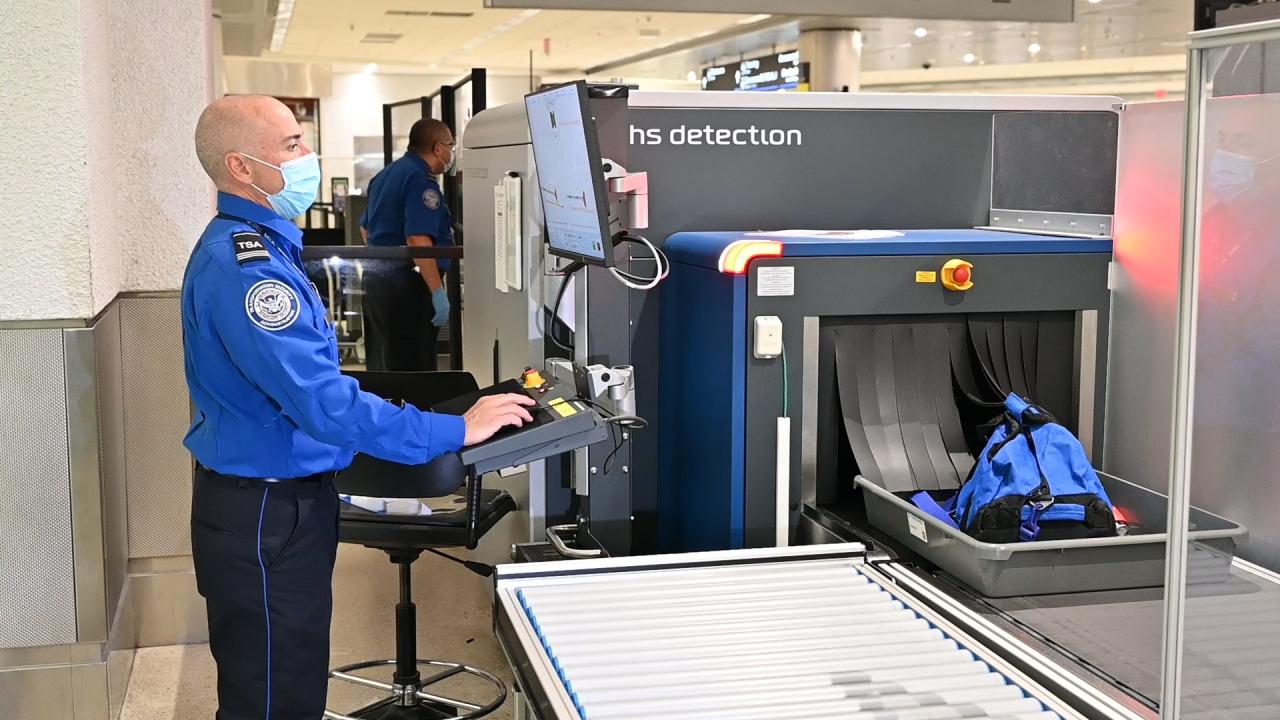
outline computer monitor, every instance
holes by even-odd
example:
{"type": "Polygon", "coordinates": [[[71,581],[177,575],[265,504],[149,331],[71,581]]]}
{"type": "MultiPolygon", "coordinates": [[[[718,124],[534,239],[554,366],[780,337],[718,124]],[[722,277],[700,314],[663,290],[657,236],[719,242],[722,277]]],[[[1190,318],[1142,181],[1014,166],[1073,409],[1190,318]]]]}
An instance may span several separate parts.
{"type": "Polygon", "coordinates": [[[614,265],[611,234],[609,230],[608,201],[597,131],[589,109],[586,82],[580,81],[539,91],[526,96],[525,101],[550,252],[556,255],[609,268],[614,265]]]}

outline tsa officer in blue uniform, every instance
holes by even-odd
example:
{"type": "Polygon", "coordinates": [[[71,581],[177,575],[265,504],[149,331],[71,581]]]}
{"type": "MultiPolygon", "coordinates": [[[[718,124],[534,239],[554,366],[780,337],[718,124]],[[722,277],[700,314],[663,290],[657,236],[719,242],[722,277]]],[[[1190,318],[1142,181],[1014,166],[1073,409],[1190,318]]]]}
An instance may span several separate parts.
{"type": "MultiPolygon", "coordinates": [[[[449,259],[420,258],[413,261],[376,261],[365,264],[366,354],[370,370],[436,370],[436,342],[439,330],[449,318],[450,305],[443,279],[452,266],[449,259]]],[[[436,178],[453,166],[454,138],[448,126],[439,120],[424,117],[411,126],[407,153],[376,175],[370,184],[368,205],[360,221],[362,234],[370,246],[451,246],[453,242],[452,217],[436,178]]]]}
{"type": "Polygon", "coordinates": [[[509,395],[483,399],[463,416],[439,415],[401,407],[361,391],[354,379],[340,374],[335,335],[319,297],[302,269],[300,231],[289,219],[301,215],[316,197],[320,176],[316,155],[301,142],[301,131],[289,109],[271,97],[235,96],[214,101],[199,118],[195,138],[200,161],[218,189],[218,212],[192,251],[181,291],[186,375],[195,417],[185,442],[196,459],[192,513],[192,545],[198,589],[207,603],[211,649],[218,667],[218,720],[318,720],[325,707],[333,569],[337,543],[338,502],[332,479],[359,452],[402,463],[421,463],[488,438],[500,428],[529,421],[528,400],[509,395]]]}

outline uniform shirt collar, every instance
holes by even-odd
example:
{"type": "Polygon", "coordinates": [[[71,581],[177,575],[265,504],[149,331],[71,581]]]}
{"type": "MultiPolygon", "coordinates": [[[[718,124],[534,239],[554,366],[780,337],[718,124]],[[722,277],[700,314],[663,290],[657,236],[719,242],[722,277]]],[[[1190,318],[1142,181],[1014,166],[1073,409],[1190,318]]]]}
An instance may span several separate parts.
{"type": "Polygon", "coordinates": [[[417,152],[407,152],[404,157],[408,158],[410,162],[411,162],[426,172],[428,179],[435,181],[436,176],[435,175],[426,161],[417,152]]]}
{"type": "Polygon", "coordinates": [[[274,211],[243,198],[219,191],[217,198],[217,208],[218,212],[244,219],[252,223],[265,226],[299,248],[302,246],[302,232],[292,221],[280,218],[274,211]]]}

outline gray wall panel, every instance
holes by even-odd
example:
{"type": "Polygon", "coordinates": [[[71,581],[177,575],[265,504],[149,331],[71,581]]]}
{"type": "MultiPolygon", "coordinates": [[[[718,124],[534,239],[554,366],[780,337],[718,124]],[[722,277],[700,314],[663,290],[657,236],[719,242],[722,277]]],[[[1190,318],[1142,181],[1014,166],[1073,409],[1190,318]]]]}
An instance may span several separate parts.
{"type": "Polygon", "coordinates": [[[190,408],[184,374],[180,304],[176,297],[129,297],[120,299],[126,482],[128,499],[129,545],[131,558],[185,555],[190,553],[189,521],[191,488],[191,457],[181,442],[190,423],[190,408]]]}
{"type": "Polygon", "coordinates": [[[73,694],[70,690],[73,682],[72,667],[67,665],[52,667],[46,666],[4,671],[0,671],[0,718],[21,718],[25,720],[64,720],[75,717],[73,694]]]}
{"type": "Polygon", "coordinates": [[[106,569],[108,613],[114,614],[118,606],[128,567],[128,540],[127,497],[125,482],[125,440],[123,383],[121,363],[120,313],[118,304],[112,304],[95,325],[94,334],[97,379],[100,444],[100,463],[106,569]]]}
{"type": "Polygon", "coordinates": [[[1180,102],[1128,106],[1121,125],[1115,225],[1115,268],[1112,292],[1112,337],[1109,359],[1103,470],[1162,493],[1168,493],[1181,213],[1181,147],[1185,105],[1180,102]]]}
{"type": "Polygon", "coordinates": [[[66,412],[62,334],[61,330],[0,330],[0,397],[0,497],[0,528],[4,528],[5,538],[0,544],[0,568],[7,578],[0,586],[0,610],[6,621],[0,624],[0,648],[74,643],[76,630],[66,412]]]}

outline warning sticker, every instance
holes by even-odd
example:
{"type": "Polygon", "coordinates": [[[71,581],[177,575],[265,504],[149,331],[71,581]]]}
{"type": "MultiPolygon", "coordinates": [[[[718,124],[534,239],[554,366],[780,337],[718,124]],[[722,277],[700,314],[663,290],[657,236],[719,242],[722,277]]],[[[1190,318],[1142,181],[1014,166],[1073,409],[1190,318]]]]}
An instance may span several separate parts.
{"type": "Polygon", "coordinates": [[[922,519],[913,515],[908,514],[907,518],[908,522],[908,527],[910,534],[914,536],[923,542],[927,543],[928,541],[926,526],[922,519]]]}
{"type": "Polygon", "coordinates": [[[917,271],[915,274],[915,282],[923,284],[932,284],[937,282],[937,271],[917,271]]]}
{"type": "Polygon", "coordinates": [[[784,266],[782,267],[760,267],[757,274],[757,296],[764,297],[794,296],[794,266],[784,266]]]}

